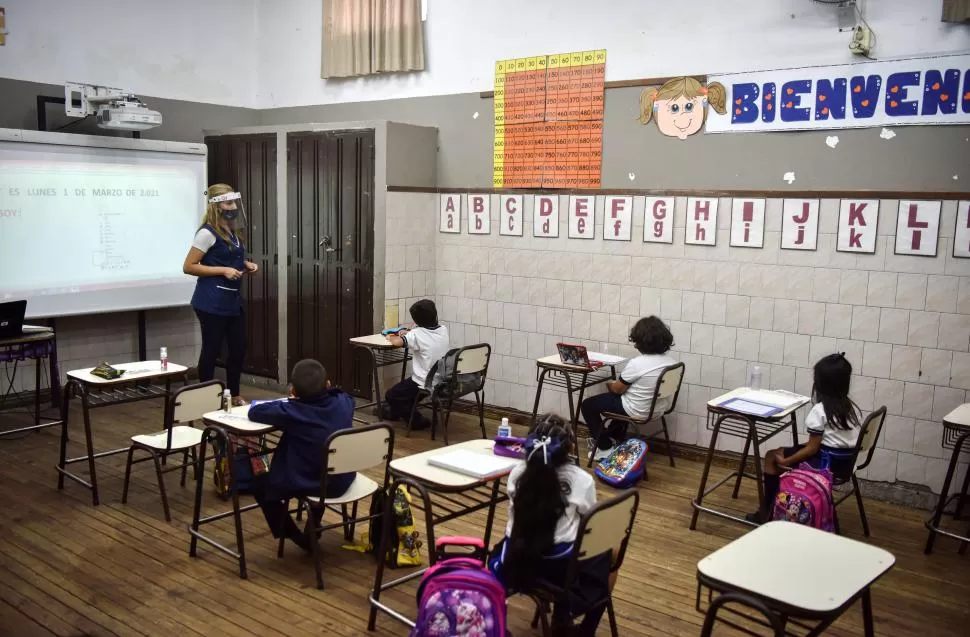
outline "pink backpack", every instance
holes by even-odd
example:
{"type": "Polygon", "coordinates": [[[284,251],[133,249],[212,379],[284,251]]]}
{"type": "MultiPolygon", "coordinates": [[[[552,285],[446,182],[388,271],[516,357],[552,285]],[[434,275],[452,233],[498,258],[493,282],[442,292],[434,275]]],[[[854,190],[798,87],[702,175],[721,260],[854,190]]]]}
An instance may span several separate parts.
{"type": "Polygon", "coordinates": [[[425,572],[417,590],[418,616],[410,637],[451,637],[457,635],[472,637],[506,637],[506,592],[502,585],[486,566],[487,551],[481,539],[458,537],[445,537],[437,540],[436,545],[438,561],[425,572]],[[445,549],[449,546],[473,547],[473,552],[454,555],[449,555],[445,549]]]}
{"type": "Polygon", "coordinates": [[[834,505],[832,495],[832,473],[827,467],[816,469],[803,462],[797,468],[783,474],[779,481],[779,490],[774,503],[772,519],[789,521],[805,525],[829,532],[834,532],[834,505]]]}

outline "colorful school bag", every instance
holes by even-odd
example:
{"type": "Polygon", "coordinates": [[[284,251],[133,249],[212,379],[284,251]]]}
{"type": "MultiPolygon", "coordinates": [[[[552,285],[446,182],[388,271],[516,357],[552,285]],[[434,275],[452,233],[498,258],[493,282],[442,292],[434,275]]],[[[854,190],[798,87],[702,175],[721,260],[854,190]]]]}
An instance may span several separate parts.
{"type": "Polygon", "coordinates": [[[646,442],[637,438],[630,438],[617,446],[609,456],[598,463],[595,468],[595,475],[604,483],[616,488],[627,488],[637,483],[645,475],[645,458],[649,447],[646,442]]]}
{"type": "MultiPolygon", "coordinates": [[[[240,493],[247,493],[254,478],[269,471],[270,462],[267,448],[264,438],[239,437],[232,434],[228,434],[232,439],[235,450],[233,461],[233,471],[235,475],[236,483],[240,493]]],[[[214,454],[215,463],[213,471],[213,481],[217,495],[223,499],[229,499],[233,488],[230,478],[226,445],[222,444],[218,438],[213,438],[214,454]]]]}
{"type": "Polygon", "coordinates": [[[829,532],[835,531],[834,518],[835,514],[832,493],[833,474],[825,464],[819,470],[804,462],[797,468],[783,474],[779,480],[779,490],[775,500],[772,515],[772,520],[783,520],[805,525],[829,532]]]}
{"type": "Polygon", "coordinates": [[[481,539],[461,537],[443,537],[436,541],[437,562],[426,571],[418,587],[418,617],[409,637],[506,637],[506,594],[503,586],[486,566],[487,552],[481,539]],[[448,547],[471,547],[474,551],[451,554],[447,551],[448,547]]]}

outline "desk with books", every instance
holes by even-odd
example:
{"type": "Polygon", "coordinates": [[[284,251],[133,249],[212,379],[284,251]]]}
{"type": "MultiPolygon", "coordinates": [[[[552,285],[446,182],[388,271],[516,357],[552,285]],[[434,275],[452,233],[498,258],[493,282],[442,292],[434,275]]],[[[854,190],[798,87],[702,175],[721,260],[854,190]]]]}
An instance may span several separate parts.
{"type": "MultiPolygon", "coordinates": [[[[354,411],[365,409],[379,404],[383,399],[380,378],[380,369],[384,367],[401,364],[401,381],[406,378],[408,361],[410,357],[407,347],[399,347],[391,343],[383,333],[370,335],[357,337],[349,339],[350,344],[355,347],[366,351],[370,358],[372,367],[374,400],[357,406],[354,411]]],[[[353,417],[356,422],[364,423],[369,422],[357,417],[353,417]]]]}
{"type": "MultiPolygon", "coordinates": [[[[439,448],[393,460],[390,464],[392,483],[390,494],[395,493],[399,485],[417,491],[416,507],[424,510],[426,522],[425,545],[428,549],[430,567],[435,562],[435,526],[484,509],[488,510],[483,538],[486,546],[490,546],[490,538],[496,505],[508,499],[500,489],[501,482],[522,460],[493,455],[494,441],[478,439],[439,448]],[[482,455],[482,466],[477,469],[469,458],[482,455]],[[462,464],[462,472],[446,468],[462,464]],[[433,492],[437,496],[434,504],[430,496],[433,492]],[[434,510],[435,506],[442,511],[437,515],[434,510]]],[[[384,558],[389,552],[393,525],[385,522],[373,588],[369,597],[370,609],[368,630],[375,630],[377,611],[382,611],[412,628],[415,622],[381,601],[381,594],[385,591],[421,577],[427,569],[422,568],[389,582],[383,581],[386,562],[384,558]]],[[[394,520],[392,508],[393,497],[388,497],[384,520],[394,520]]]]}
{"type": "Polygon", "coordinates": [[[707,426],[712,432],[708,452],[696,498],[692,500],[693,511],[689,528],[695,530],[699,513],[703,512],[727,519],[754,526],[742,516],[704,505],[704,498],[730,480],[735,479],[732,497],[736,500],[743,477],[756,480],[759,508],[764,506],[764,493],[762,477],[762,445],[776,435],[790,428],[792,436],[792,445],[799,444],[795,411],[809,402],[809,398],[791,392],[759,390],[742,387],[713,399],[707,403],[707,426]],[[743,438],[745,442],[738,469],[708,488],[707,483],[718,439],[721,434],[743,438]],[[749,452],[755,468],[753,475],[745,471],[749,452]]]}

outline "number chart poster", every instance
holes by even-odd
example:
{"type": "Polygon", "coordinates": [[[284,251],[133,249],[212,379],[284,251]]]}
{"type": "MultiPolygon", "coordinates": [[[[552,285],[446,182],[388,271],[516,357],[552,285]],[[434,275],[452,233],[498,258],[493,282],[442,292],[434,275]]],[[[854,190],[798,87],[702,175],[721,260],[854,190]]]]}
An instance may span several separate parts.
{"type": "Polygon", "coordinates": [[[495,126],[493,168],[493,186],[497,188],[599,188],[601,183],[602,143],[606,50],[595,50],[497,61],[495,68],[495,126]]]}

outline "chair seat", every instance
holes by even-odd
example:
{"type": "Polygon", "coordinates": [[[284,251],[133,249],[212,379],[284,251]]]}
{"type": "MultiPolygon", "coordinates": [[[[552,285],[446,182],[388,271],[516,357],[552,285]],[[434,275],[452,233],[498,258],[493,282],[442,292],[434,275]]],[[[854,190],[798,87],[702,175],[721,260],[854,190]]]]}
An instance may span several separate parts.
{"type": "Polygon", "coordinates": [[[170,449],[167,447],[168,437],[168,431],[162,431],[154,434],[140,435],[132,436],[131,440],[135,443],[157,450],[184,450],[199,445],[202,439],[203,431],[193,427],[181,425],[172,428],[172,441],[170,449]]]}
{"type": "MultiPolygon", "coordinates": [[[[358,473],[354,481],[348,489],[343,495],[332,498],[327,498],[323,503],[327,505],[335,505],[352,503],[369,496],[375,492],[380,488],[378,484],[366,476],[358,473]]],[[[311,504],[320,505],[320,497],[308,497],[307,499],[311,504]]]]}
{"type": "Polygon", "coordinates": [[[651,421],[647,418],[636,418],[625,414],[621,414],[610,412],[604,412],[601,416],[603,420],[618,420],[636,424],[647,424],[651,421]]]}

